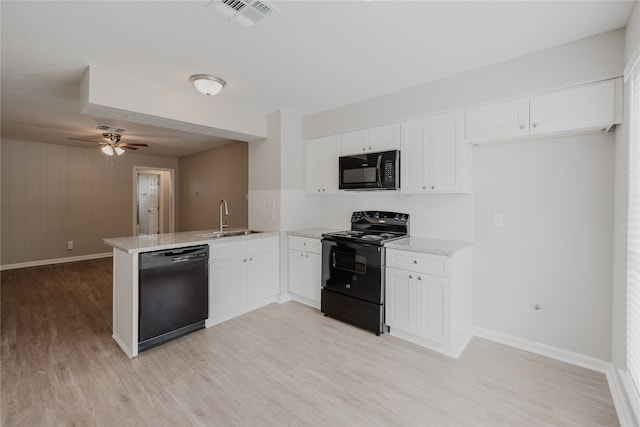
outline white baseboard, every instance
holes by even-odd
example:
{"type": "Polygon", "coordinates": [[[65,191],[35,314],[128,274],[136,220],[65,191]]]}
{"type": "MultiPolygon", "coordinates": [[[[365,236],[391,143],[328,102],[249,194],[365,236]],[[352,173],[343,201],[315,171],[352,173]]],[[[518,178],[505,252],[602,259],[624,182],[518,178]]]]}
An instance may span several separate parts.
{"type": "Polygon", "coordinates": [[[104,258],[113,256],[112,251],[107,253],[94,254],[86,255],[60,258],[43,260],[31,261],[28,262],[0,265],[0,271],[23,268],[38,266],[71,262],[82,261],[86,260],[104,258]]]}
{"type": "Polygon", "coordinates": [[[482,328],[477,327],[473,327],[473,335],[482,338],[534,353],[578,366],[597,371],[597,372],[606,373],[609,367],[610,363],[606,361],[577,353],[561,349],[544,344],[482,328]]]}
{"type": "Polygon", "coordinates": [[[607,379],[611,393],[621,427],[638,427],[640,418],[640,399],[637,392],[633,389],[633,385],[629,383],[631,381],[626,371],[617,370],[611,362],[606,373],[607,379]],[[634,407],[635,409],[635,417],[634,414],[634,407]]]}

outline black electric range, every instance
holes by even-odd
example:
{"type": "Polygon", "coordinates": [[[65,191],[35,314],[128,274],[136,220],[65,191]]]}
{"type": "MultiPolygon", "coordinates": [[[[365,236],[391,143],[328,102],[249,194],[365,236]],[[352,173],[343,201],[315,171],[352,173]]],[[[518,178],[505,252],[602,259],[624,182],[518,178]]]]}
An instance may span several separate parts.
{"type": "Polygon", "coordinates": [[[406,237],[409,233],[409,214],[384,211],[359,211],[353,213],[351,219],[351,230],[323,234],[322,245],[322,274],[321,311],[328,316],[374,332],[378,335],[383,333],[384,323],[385,243],[406,237]]]}

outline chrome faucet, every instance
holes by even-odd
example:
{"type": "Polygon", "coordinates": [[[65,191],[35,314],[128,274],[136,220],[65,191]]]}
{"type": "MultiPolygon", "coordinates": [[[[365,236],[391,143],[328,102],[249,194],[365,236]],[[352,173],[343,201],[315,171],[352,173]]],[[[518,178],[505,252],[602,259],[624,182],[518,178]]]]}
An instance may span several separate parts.
{"type": "Polygon", "coordinates": [[[224,227],[226,227],[229,225],[223,223],[223,206],[224,208],[224,215],[228,216],[229,215],[228,210],[228,205],[226,200],[225,199],[221,199],[220,201],[219,208],[220,217],[219,218],[220,221],[219,226],[219,231],[222,232],[224,227]]]}

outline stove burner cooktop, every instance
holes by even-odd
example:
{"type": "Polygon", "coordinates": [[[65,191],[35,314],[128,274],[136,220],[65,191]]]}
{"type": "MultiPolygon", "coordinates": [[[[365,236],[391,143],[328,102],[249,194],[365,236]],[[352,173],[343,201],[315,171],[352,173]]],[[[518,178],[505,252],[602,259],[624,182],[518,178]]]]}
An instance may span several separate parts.
{"type": "Polygon", "coordinates": [[[382,235],[373,235],[370,234],[362,236],[362,240],[381,240],[383,239],[382,235]]]}
{"type": "Polygon", "coordinates": [[[379,211],[363,211],[353,213],[351,220],[352,229],[338,232],[324,234],[323,238],[330,240],[353,242],[361,242],[365,244],[383,245],[386,242],[408,236],[409,223],[409,215],[400,213],[379,211]]]}

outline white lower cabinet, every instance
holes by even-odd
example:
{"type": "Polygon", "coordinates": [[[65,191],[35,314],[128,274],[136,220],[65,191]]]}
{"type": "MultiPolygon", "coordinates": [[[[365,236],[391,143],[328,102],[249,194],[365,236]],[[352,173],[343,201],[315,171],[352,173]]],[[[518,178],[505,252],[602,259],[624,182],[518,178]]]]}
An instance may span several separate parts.
{"type": "Polygon", "coordinates": [[[271,237],[229,242],[216,242],[210,245],[209,294],[209,317],[207,327],[252,310],[263,305],[274,302],[279,291],[279,237],[271,237]]]}
{"type": "Polygon", "coordinates": [[[387,248],[386,254],[385,323],[389,328],[390,334],[457,358],[464,349],[471,337],[471,249],[468,248],[449,257],[387,248]]]}
{"type": "Polygon", "coordinates": [[[289,236],[289,292],[295,300],[314,307],[319,308],[320,304],[321,276],[321,243],[319,239],[294,236],[289,236]]]}
{"type": "Polygon", "coordinates": [[[445,310],[450,304],[449,284],[447,279],[416,272],[387,267],[386,284],[386,324],[391,328],[397,328],[421,338],[425,338],[435,342],[445,344],[448,333],[448,325],[445,310]]]}

